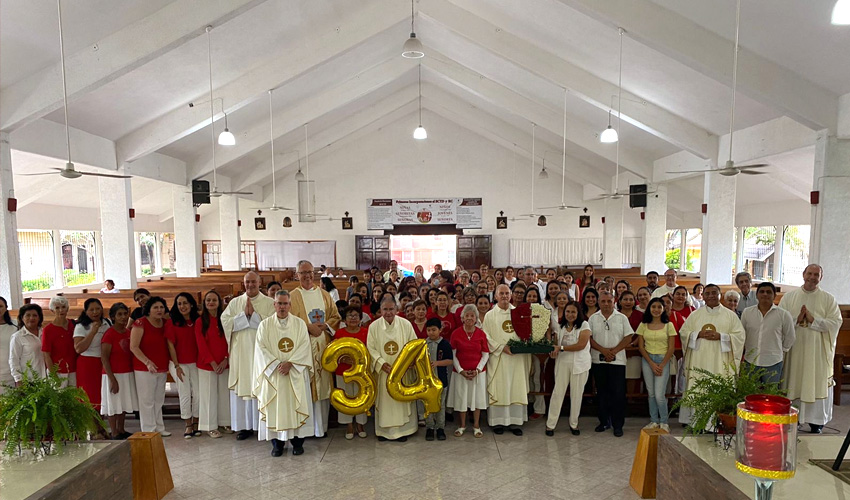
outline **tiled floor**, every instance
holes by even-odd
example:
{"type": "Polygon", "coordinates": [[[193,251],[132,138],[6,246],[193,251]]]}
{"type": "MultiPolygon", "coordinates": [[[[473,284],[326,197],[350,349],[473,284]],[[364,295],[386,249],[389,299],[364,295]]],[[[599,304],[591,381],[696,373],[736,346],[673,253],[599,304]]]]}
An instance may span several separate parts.
{"type": "MultiPolygon", "coordinates": [[[[447,423],[448,441],[425,442],[423,430],[405,443],[378,442],[370,429],[368,438],[345,441],[343,428],[331,429],[327,438],[306,440],[304,456],[293,457],[289,446],[284,457],[270,457],[270,444],[254,440],[237,442],[232,434],[216,440],[205,437],[183,440],[181,422],[172,420],[165,423],[174,436],[164,439],[175,486],[165,500],[288,499],[493,499],[515,499],[532,498],[536,500],[559,498],[638,499],[628,482],[639,430],[648,420],[641,418],[627,418],[624,437],[615,439],[610,430],[600,435],[593,432],[596,421],[593,417],[581,417],[582,434],[576,437],[569,433],[566,418],[562,418],[561,427],[554,437],[544,436],[544,419],[527,422],[522,438],[508,433],[496,437],[485,425],[485,437],[476,440],[469,432],[460,439],[453,436],[454,424],[447,423]]],[[[837,407],[831,427],[845,431],[850,423],[850,406],[837,407]]],[[[682,428],[674,424],[674,433],[680,433],[682,428]]],[[[837,430],[826,429],[825,433],[837,434],[837,430]]],[[[127,429],[134,430],[132,420],[127,429]]]]}

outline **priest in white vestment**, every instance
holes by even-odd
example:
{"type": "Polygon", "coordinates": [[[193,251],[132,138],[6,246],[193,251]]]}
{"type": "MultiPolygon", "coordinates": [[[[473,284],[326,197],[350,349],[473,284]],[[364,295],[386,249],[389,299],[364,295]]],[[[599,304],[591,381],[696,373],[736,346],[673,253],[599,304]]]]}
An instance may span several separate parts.
{"type": "MultiPolygon", "coordinates": [[[[746,336],[742,323],[735,312],[720,305],[720,288],[716,285],[710,284],[705,287],[703,294],[705,305],[691,313],[679,330],[684,356],[683,364],[686,380],[685,391],[702,376],[694,370],[700,368],[716,374],[725,373],[738,373],[743,353],[746,336]]],[[[684,406],[680,408],[679,421],[686,424],[691,424],[692,409],[684,406]]]]}
{"type": "Polygon", "coordinates": [[[809,423],[811,433],[821,433],[822,427],[832,419],[833,403],[833,363],[838,333],[842,320],[839,306],[833,295],[819,288],[819,284],[822,278],[822,268],[816,264],[811,264],[803,271],[804,284],[801,288],[785,294],[780,301],[779,307],[788,311],[796,321],[796,336],[795,343],[787,353],[784,366],[783,387],[787,392],[787,396],[799,410],[799,424],[809,423]]]}
{"type": "Polygon", "coordinates": [[[256,342],[256,333],[261,321],[274,314],[274,300],[260,292],[260,276],[253,272],[247,272],[243,279],[245,293],[232,299],[221,316],[222,324],[229,348],[229,365],[228,386],[230,390],[231,429],[237,432],[237,440],[243,440],[252,435],[253,431],[258,429],[259,417],[256,400],[252,394],[253,380],[254,347],[256,342]]]}
{"type": "Polygon", "coordinates": [[[314,267],[309,261],[303,260],[298,263],[296,270],[300,286],[291,292],[291,314],[303,320],[307,326],[310,337],[313,366],[311,383],[313,406],[313,415],[316,427],[316,436],[323,437],[327,431],[330,402],[330,395],[333,387],[332,378],[334,374],[323,369],[321,361],[326,347],[340,323],[341,319],[335,303],[329,293],[314,283],[314,267]]]}
{"type": "Polygon", "coordinates": [[[305,322],[290,313],[291,300],[289,291],[281,290],[276,293],[274,302],[275,314],[261,322],[257,332],[255,354],[253,391],[259,403],[260,420],[258,436],[260,440],[272,441],[272,456],[282,456],[287,439],[291,441],[293,446],[292,455],[304,454],[303,439],[315,435],[312,413],[313,408],[310,386],[311,372],[313,368],[309,335],[305,322]]]}
{"type": "Polygon", "coordinates": [[[381,441],[394,440],[402,442],[407,440],[407,436],[417,432],[417,415],[414,402],[400,402],[390,396],[387,389],[387,379],[392,367],[405,344],[418,339],[411,324],[407,319],[396,316],[397,304],[391,294],[386,294],[381,301],[380,307],[381,317],[370,323],[367,339],[367,346],[375,373],[377,398],[375,404],[375,424],[376,434],[381,441]]]}
{"type": "Polygon", "coordinates": [[[507,425],[516,436],[522,436],[521,425],[528,420],[527,407],[527,398],[529,390],[529,376],[531,368],[531,354],[512,354],[506,343],[512,339],[519,340],[512,326],[511,311],[514,307],[510,304],[511,292],[507,285],[498,285],[495,291],[497,305],[485,314],[483,329],[487,337],[490,350],[490,354],[487,365],[487,386],[489,398],[488,423],[496,434],[502,434],[507,425]]]}

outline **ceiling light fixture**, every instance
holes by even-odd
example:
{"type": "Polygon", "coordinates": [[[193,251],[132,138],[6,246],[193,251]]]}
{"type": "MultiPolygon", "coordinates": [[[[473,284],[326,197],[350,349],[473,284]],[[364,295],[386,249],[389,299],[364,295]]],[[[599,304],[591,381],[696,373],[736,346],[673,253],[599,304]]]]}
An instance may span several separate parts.
{"type": "Polygon", "coordinates": [[[228,127],[227,120],[227,113],[223,111],[225,120],[225,128],[223,132],[219,135],[218,140],[218,145],[228,146],[232,146],[236,144],[235,136],[230,132],[228,127]]]}
{"type": "Polygon", "coordinates": [[[612,105],[608,113],[608,126],[600,135],[600,143],[615,143],[619,141],[619,134],[621,110],[621,105],[622,99],[621,95],[622,91],[622,53],[623,55],[622,41],[624,32],[623,28],[618,28],[619,38],[619,57],[617,107],[617,129],[614,129],[611,124],[611,117],[613,105],[613,100],[614,96],[612,96],[612,105]]]}
{"type": "MultiPolygon", "coordinates": [[[[609,109],[608,114],[608,125],[606,129],[600,134],[599,138],[601,143],[614,143],[618,141],[619,137],[617,131],[612,127],[611,122],[611,116],[613,110],[609,109]]],[[[613,95],[611,100],[613,101],[613,95]]],[[[613,102],[612,103],[612,109],[613,107],[613,102]]]]}
{"type": "Polygon", "coordinates": [[[421,64],[420,62],[418,70],[419,104],[419,126],[414,130],[413,134],[413,138],[418,140],[422,140],[427,139],[427,131],[422,125],[421,85],[421,64]]]}
{"type": "Polygon", "coordinates": [[[831,23],[834,25],[850,25],[850,0],[837,0],[832,11],[831,23]]]}
{"type": "Polygon", "coordinates": [[[410,38],[404,43],[403,48],[402,56],[411,59],[417,59],[421,58],[425,55],[421,41],[416,36],[414,28],[414,0],[411,0],[411,29],[410,38]]]}

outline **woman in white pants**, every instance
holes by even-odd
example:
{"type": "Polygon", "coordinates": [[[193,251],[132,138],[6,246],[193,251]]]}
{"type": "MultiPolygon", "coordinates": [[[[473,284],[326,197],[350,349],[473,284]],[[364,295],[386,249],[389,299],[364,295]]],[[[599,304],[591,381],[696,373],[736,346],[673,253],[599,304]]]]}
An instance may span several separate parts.
{"type": "Polygon", "coordinates": [[[584,388],[587,381],[591,366],[590,343],[591,330],[588,324],[581,316],[577,303],[571,302],[565,306],[563,318],[559,321],[554,344],[556,349],[549,355],[555,360],[555,386],[550,401],[545,434],[552,437],[560,415],[562,405],[568,388],[570,388],[570,410],[569,421],[571,433],[579,436],[578,421],[584,388]]]}
{"type": "Polygon", "coordinates": [[[228,380],[228,346],[220,318],[224,309],[222,300],[218,293],[212,290],[205,294],[203,301],[203,311],[199,320],[195,321],[195,337],[198,350],[197,362],[199,387],[198,391],[200,407],[198,430],[207,432],[211,438],[220,438],[222,434],[219,428],[230,425],[231,419],[228,380]]]}
{"type": "Polygon", "coordinates": [[[167,315],[165,300],[160,297],[152,297],[144,304],[144,316],[133,323],[130,339],[130,349],[134,356],[133,362],[139,406],[140,423],[142,432],[158,432],[165,438],[172,434],[165,430],[162,414],[162,407],[164,403],[169,355],[164,330],[165,319],[167,315]]]}
{"type": "Polygon", "coordinates": [[[170,316],[165,325],[165,332],[170,358],[169,371],[177,384],[181,416],[185,423],[184,438],[189,440],[194,436],[200,436],[202,431],[198,430],[199,404],[199,386],[198,371],[196,366],[198,350],[194,325],[199,316],[197,303],[194,297],[186,292],[181,292],[175,298],[174,304],[170,310],[170,316]]]}

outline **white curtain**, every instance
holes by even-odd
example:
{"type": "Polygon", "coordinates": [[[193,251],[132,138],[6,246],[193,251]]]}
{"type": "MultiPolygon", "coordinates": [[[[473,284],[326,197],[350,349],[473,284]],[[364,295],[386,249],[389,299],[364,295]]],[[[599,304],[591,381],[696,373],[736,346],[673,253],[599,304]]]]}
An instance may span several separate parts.
{"type": "MultiPolygon", "coordinates": [[[[602,238],[582,238],[578,239],[509,239],[509,261],[512,266],[532,265],[545,266],[598,264],[602,262],[603,242],[602,238]]],[[[641,238],[623,238],[623,265],[641,264],[641,238]]]]}
{"type": "Polygon", "coordinates": [[[336,267],[335,251],[336,241],[256,241],[257,265],[259,270],[269,270],[273,268],[281,268],[285,267],[294,268],[300,260],[309,260],[316,268],[323,264],[330,267],[336,267]]]}

